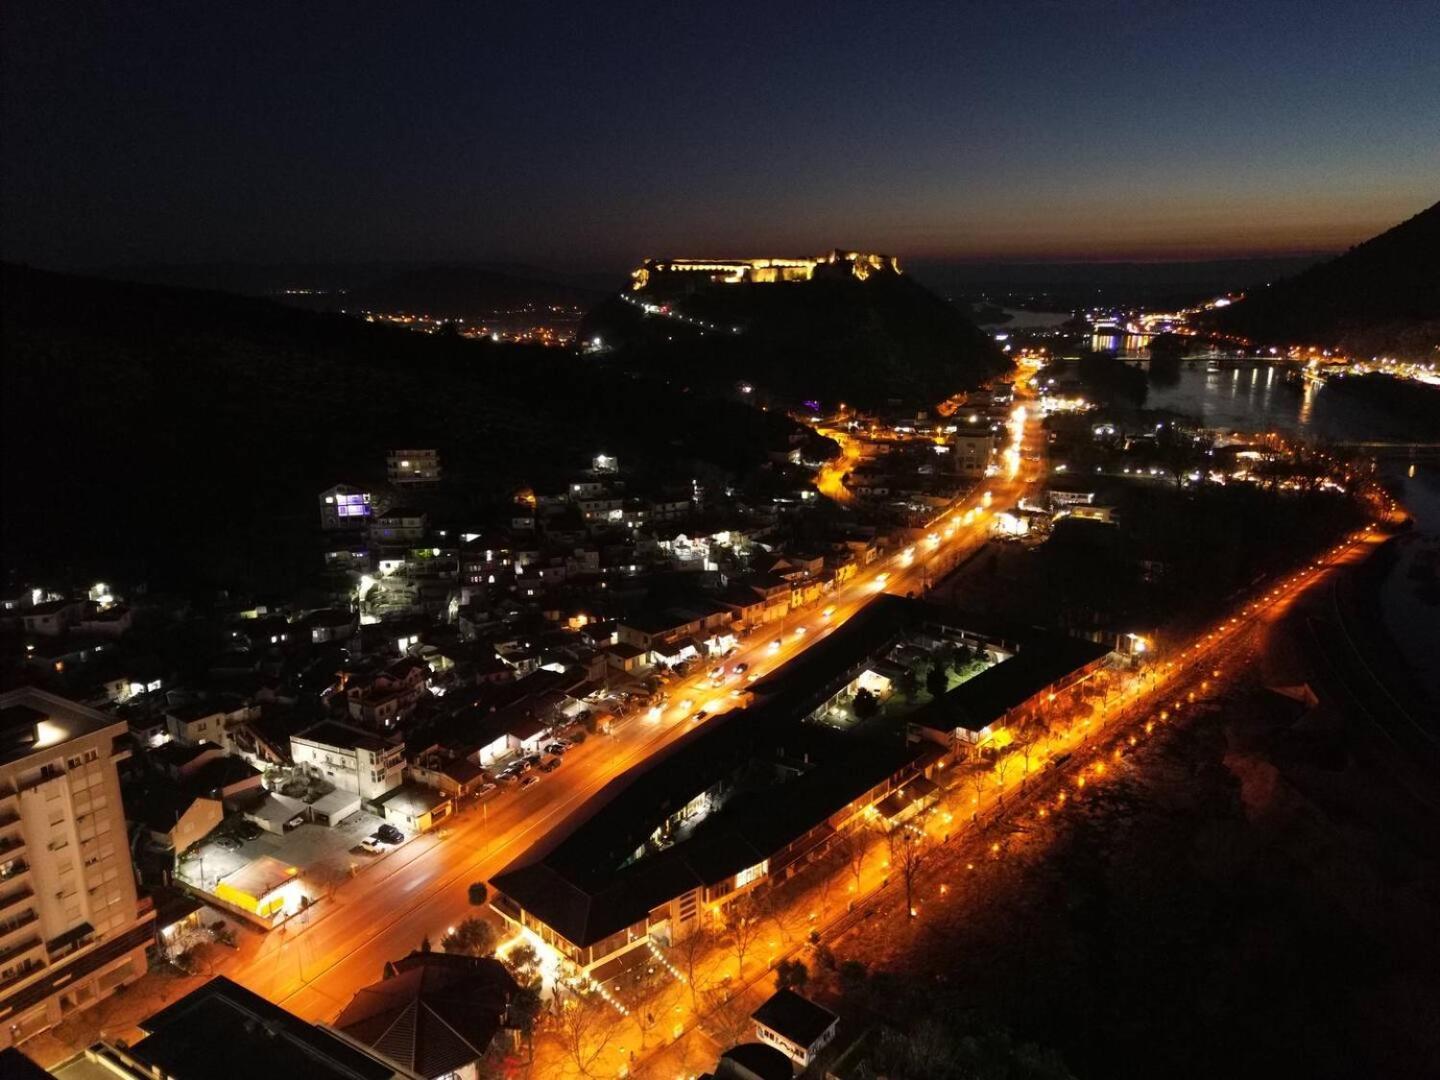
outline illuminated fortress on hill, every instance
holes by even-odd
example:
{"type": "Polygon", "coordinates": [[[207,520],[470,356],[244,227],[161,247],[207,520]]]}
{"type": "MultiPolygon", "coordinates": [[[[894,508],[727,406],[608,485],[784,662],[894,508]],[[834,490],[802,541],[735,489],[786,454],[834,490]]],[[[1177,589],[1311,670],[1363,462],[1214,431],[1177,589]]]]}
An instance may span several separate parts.
{"type": "Polygon", "coordinates": [[[637,292],[653,286],[688,288],[718,284],[803,282],[824,277],[853,277],[862,281],[878,274],[900,274],[899,262],[894,256],[838,250],[813,258],[705,259],[651,259],[632,272],[632,289],[637,292]]]}

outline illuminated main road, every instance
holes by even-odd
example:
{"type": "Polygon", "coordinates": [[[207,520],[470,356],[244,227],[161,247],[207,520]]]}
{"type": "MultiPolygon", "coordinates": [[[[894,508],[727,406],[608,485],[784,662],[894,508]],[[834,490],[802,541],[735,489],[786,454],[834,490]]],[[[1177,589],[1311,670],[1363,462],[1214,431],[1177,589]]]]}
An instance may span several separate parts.
{"type": "MultiPolygon", "coordinates": [[[[290,925],[260,938],[248,938],[226,975],[308,1020],[331,1020],[359,987],[379,979],[384,962],[408,954],[427,936],[437,943],[448,927],[476,911],[468,904],[467,885],[490,877],[547,838],[602,787],[696,725],[691,716],[701,708],[713,714],[741,704],[746,680],[733,676],[716,688],[704,671],[669,686],[669,703],[659,715],[642,713],[618,724],[613,735],[592,737],[566,754],[563,766],[526,790],[509,790],[447,822],[446,835],[426,834],[359,874],[290,925]]],[[[878,561],[808,609],[794,612],[781,625],[758,628],[726,663],[749,663],[748,677],[769,673],[824,636],[882,592],[917,593],[985,541],[991,518],[978,495],[932,522],[928,536],[906,551],[878,561]]],[[[989,484],[996,506],[1013,502],[1034,479],[1034,468],[1026,475],[1018,454],[1010,455],[1011,467],[989,484]]],[[[1025,443],[1039,445],[1034,415],[1023,424],[1025,443]]]]}

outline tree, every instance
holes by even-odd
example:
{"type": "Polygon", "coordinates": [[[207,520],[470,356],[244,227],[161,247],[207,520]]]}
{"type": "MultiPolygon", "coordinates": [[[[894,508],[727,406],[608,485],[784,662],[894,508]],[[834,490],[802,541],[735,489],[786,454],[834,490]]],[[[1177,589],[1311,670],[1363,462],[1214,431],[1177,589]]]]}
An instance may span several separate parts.
{"type": "Polygon", "coordinates": [[[1003,791],[1006,776],[1009,770],[1014,763],[1017,755],[1012,753],[1002,753],[997,759],[994,766],[995,785],[1003,791]]]}
{"type": "Polygon", "coordinates": [[[857,718],[864,720],[874,716],[878,710],[879,704],[878,700],[872,692],[865,688],[860,688],[854,695],[852,707],[857,718]]]}
{"type": "Polygon", "coordinates": [[[503,962],[519,983],[527,984],[538,976],[540,957],[536,949],[527,942],[521,941],[508,951],[503,962]]]}
{"type": "Polygon", "coordinates": [[[473,906],[482,906],[487,902],[488,896],[488,890],[486,885],[482,882],[473,882],[468,889],[468,895],[469,903],[473,906]]]}
{"type": "Polygon", "coordinates": [[[888,837],[891,867],[900,873],[905,891],[906,912],[912,916],[916,914],[913,901],[915,879],[928,854],[924,849],[924,834],[916,827],[906,824],[892,830],[888,837]]]}
{"type": "Polygon", "coordinates": [[[680,967],[685,976],[690,989],[692,1009],[699,1010],[699,993],[704,988],[699,985],[700,962],[716,943],[715,936],[708,927],[698,926],[672,947],[680,962],[680,967]]]}
{"type": "Polygon", "coordinates": [[[853,878],[852,892],[858,897],[860,891],[865,860],[867,852],[861,827],[858,826],[839,835],[835,842],[837,849],[841,852],[848,870],[853,878]]]}
{"type": "Polygon", "coordinates": [[[797,959],[791,960],[787,959],[780,961],[776,967],[776,982],[777,990],[791,989],[797,991],[803,988],[808,981],[808,970],[805,964],[797,959]]]}
{"type": "Polygon", "coordinates": [[[618,1030],[623,1017],[618,1011],[597,994],[562,988],[559,983],[555,988],[555,1008],[552,1030],[562,1050],[582,1076],[597,1075],[593,1072],[618,1030]]]}
{"type": "Polygon", "coordinates": [[[466,919],[446,933],[441,943],[446,952],[478,957],[492,955],[498,943],[496,931],[489,923],[479,918],[471,917],[466,919]]]}
{"type": "Polygon", "coordinates": [[[925,682],[926,688],[932,697],[939,698],[948,690],[949,678],[944,664],[937,660],[932,666],[927,674],[925,682]]]}
{"type": "Polygon", "coordinates": [[[512,1026],[519,1031],[527,1047],[527,1057],[533,1061],[533,1040],[535,1030],[543,1005],[539,983],[523,985],[512,995],[508,1011],[508,1019],[512,1026]]]}
{"type": "Polygon", "coordinates": [[[726,913],[726,930],[732,948],[737,958],[737,975],[743,975],[743,966],[745,957],[762,931],[761,922],[763,913],[755,901],[752,894],[745,894],[730,903],[726,913]]]}
{"type": "Polygon", "coordinates": [[[900,690],[908,697],[913,698],[920,686],[920,680],[913,666],[908,665],[903,665],[903,669],[898,678],[900,690]]]}

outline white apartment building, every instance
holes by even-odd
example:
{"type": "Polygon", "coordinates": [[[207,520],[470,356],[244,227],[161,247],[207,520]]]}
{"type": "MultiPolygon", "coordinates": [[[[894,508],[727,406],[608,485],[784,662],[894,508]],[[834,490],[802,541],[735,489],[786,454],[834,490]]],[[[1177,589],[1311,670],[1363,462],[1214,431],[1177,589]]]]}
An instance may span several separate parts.
{"type": "Polygon", "coordinates": [[[0,1050],[54,1026],[72,1012],[88,1007],[146,973],[146,951],[153,941],[153,907],[138,898],[128,844],[116,765],[131,753],[119,739],[127,734],[127,725],[84,706],[30,687],[0,694],[0,1050]]]}
{"type": "Polygon", "coordinates": [[[293,763],[333,783],[337,789],[357,794],[364,800],[374,800],[402,784],[405,763],[403,742],[396,738],[383,738],[368,731],[335,721],[323,721],[290,738],[293,763]]]}

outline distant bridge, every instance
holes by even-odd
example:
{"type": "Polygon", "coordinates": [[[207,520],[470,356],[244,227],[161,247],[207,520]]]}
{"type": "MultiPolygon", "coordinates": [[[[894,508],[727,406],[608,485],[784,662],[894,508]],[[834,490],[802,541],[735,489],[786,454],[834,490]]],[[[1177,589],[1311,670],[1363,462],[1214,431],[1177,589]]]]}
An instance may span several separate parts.
{"type": "Polygon", "coordinates": [[[1375,440],[1367,441],[1345,441],[1332,444],[1337,448],[1358,451],[1372,456],[1393,459],[1423,460],[1440,459],[1440,442],[1410,442],[1375,440]]]}

